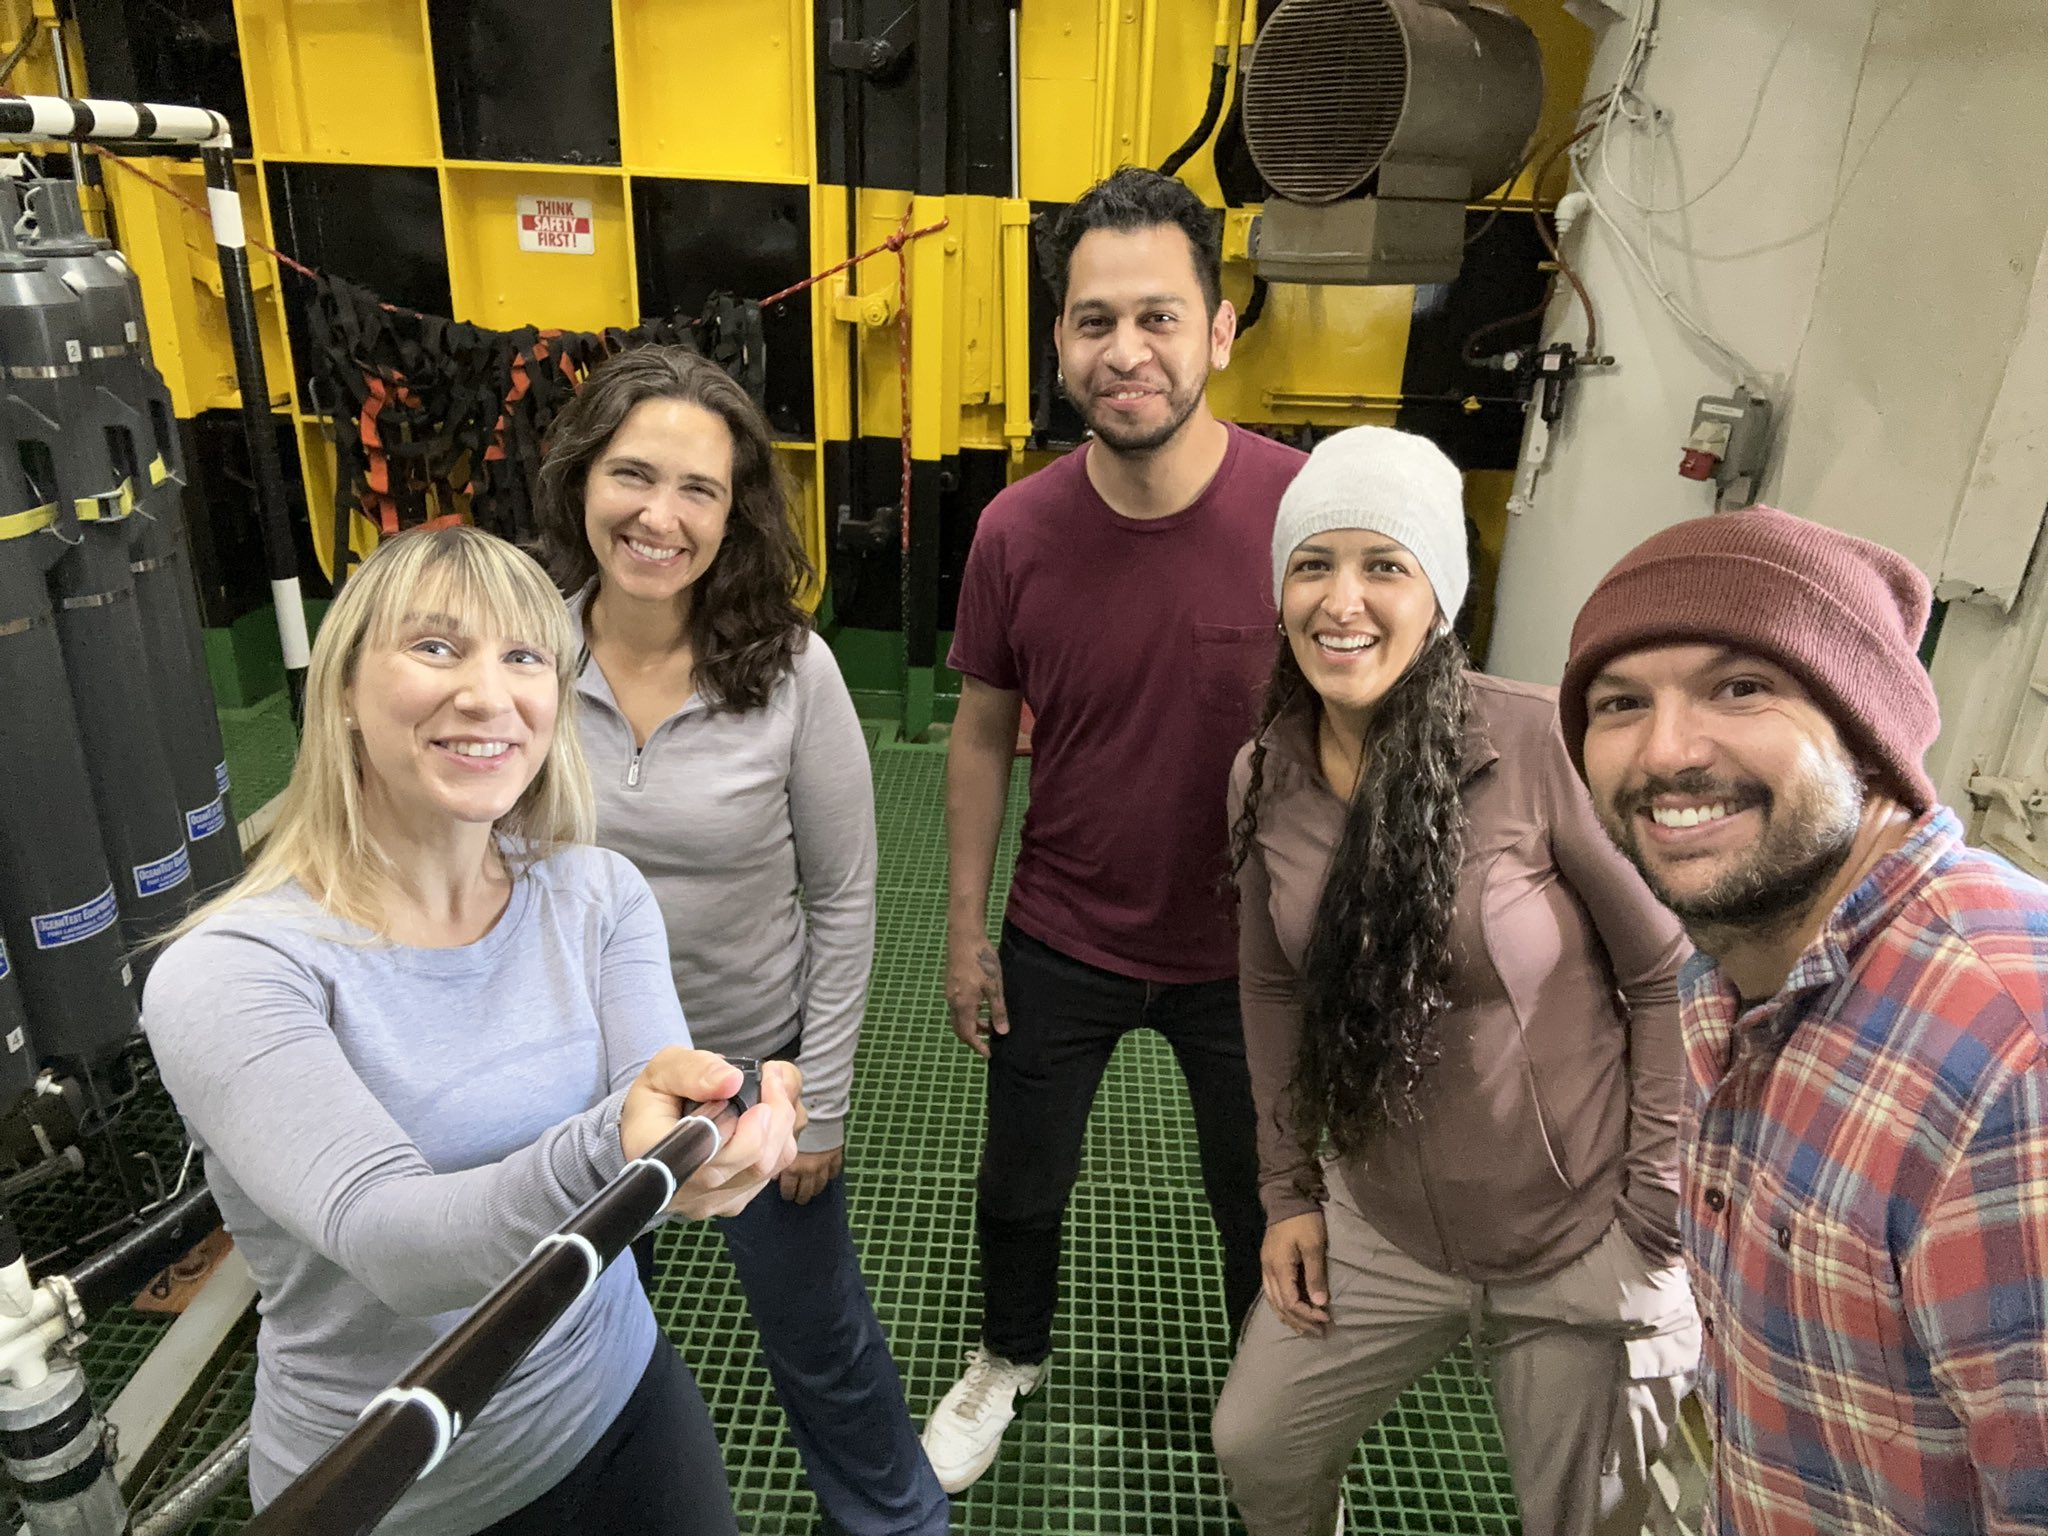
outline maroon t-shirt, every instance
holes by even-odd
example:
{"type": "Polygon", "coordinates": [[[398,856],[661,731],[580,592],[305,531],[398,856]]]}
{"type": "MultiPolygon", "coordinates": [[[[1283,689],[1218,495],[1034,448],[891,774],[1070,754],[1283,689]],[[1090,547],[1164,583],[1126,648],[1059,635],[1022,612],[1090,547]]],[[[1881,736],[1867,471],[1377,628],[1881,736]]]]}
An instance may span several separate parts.
{"type": "Polygon", "coordinates": [[[982,513],[965,569],[949,666],[992,686],[1020,692],[1034,715],[1030,798],[1007,914],[1016,927],[1073,958],[1132,978],[1179,983],[1233,977],[1237,950],[1228,894],[1226,791],[1233,756],[1251,733],[1278,642],[1271,593],[1270,540],[1280,495],[1306,457],[1291,448],[1231,425],[1226,453],[1210,486],[1184,511],[1156,520],[1126,519],[1106,504],[1085,474],[1086,446],[1001,492],[982,513]]]}

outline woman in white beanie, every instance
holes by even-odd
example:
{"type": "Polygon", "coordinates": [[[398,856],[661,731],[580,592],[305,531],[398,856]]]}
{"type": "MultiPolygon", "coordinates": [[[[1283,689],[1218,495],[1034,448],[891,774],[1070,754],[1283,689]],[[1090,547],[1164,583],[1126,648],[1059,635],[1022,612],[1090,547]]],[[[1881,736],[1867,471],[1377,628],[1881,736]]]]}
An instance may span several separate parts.
{"type": "Polygon", "coordinates": [[[1258,733],[1235,762],[1230,802],[1241,909],[1240,981],[1267,1215],[1263,1285],[1216,1413],[1213,1438],[1250,1536],[1322,1536],[1338,1527],[1341,1479],[1362,1434],[1466,1335],[1490,1375],[1525,1529],[1546,1536],[1639,1531],[1648,1479],[1698,1359],[1698,1322],[1678,1257],[1676,1136],[1682,1073],[1674,981],[1686,949],[1680,929],[1606,840],[1558,734],[1554,691],[1474,674],[1451,628],[1469,585],[1460,472],[1424,438],[1360,426],[1322,442],[1281,501],[1271,550],[1280,639],[1258,733]]]}

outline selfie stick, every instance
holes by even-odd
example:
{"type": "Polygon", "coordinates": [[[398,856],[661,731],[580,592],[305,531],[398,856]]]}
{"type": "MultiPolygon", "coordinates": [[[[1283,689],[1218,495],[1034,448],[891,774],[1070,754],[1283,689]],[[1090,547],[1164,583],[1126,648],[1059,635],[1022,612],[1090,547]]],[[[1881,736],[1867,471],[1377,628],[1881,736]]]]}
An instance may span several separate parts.
{"type": "Polygon", "coordinates": [[[604,1268],[668,1206],[678,1188],[718,1151],[742,1114],[759,1100],[759,1068],[752,1060],[734,1059],[745,1075],[742,1087],[713,1120],[687,1100],[678,1126],[537,1245],[521,1266],[487,1295],[467,1318],[365,1407],[356,1426],[243,1528],[247,1536],[361,1536],[374,1528],[412,1485],[440,1462],[465,1426],[472,1423],[530,1350],[567,1310],[595,1287],[604,1268]]]}

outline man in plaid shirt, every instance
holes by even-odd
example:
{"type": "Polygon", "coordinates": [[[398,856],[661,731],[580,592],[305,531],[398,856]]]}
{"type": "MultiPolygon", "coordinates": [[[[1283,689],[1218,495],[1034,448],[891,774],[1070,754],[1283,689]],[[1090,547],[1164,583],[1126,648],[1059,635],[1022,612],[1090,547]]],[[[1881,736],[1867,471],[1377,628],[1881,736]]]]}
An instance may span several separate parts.
{"type": "Polygon", "coordinates": [[[1935,697],[1915,653],[1930,607],[1926,579],[1896,553],[1774,510],[1761,509],[1688,521],[1649,539],[1608,574],[1578,618],[1559,705],[1565,733],[1612,837],[1687,927],[1699,949],[1680,981],[1691,1084],[1684,1121],[1681,1223],[1706,1335],[1702,1390],[1717,1435],[1709,1529],[1724,1533],[1995,1533],[2048,1531],[2048,886],[1963,843],[1957,818],[1937,802],[1921,761],[1939,726],[1935,697]]]}

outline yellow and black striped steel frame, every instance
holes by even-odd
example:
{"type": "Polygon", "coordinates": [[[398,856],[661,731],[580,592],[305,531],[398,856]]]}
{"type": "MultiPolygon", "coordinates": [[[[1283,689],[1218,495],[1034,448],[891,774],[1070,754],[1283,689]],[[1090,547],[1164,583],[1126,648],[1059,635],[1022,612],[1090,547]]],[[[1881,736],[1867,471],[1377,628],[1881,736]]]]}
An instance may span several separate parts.
{"type": "MultiPolygon", "coordinates": [[[[359,0],[346,7],[235,0],[257,188],[247,204],[252,235],[271,240],[273,172],[282,167],[357,168],[368,181],[399,170],[431,177],[440,209],[424,248],[442,250],[453,317],[495,326],[633,324],[644,294],[636,214],[663,182],[801,187],[812,271],[890,234],[907,210],[916,226],[946,220],[944,233],[910,245],[912,521],[898,688],[911,726],[942,712],[938,609],[942,465],[963,450],[1006,453],[1012,478],[1044,461],[1031,421],[1032,349],[1049,317],[1031,318],[1031,209],[1061,204],[1121,163],[1158,163],[1199,120],[1220,43],[1230,75],[1256,20],[1254,0],[1031,0],[1015,10],[1015,58],[997,55],[975,0],[720,0],[610,0],[619,148],[616,164],[478,161],[452,153],[445,135],[431,0],[359,0]],[[915,165],[914,184],[844,186],[826,173],[849,174],[831,122],[827,23],[835,14],[881,30],[908,5],[920,33],[893,75],[865,87],[870,130],[915,133],[917,144],[870,151],[860,163],[915,165]],[[511,206],[521,192],[581,196],[593,204],[597,250],[585,257],[519,251],[511,206]],[[992,171],[993,111],[1008,111],[1014,86],[1014,184],[992,171]],[[957,150],[968,140],[981,159],[963,172],[957,150]]],[[[1284,427],[1403,420],[1417,345],[1414,290],[1275,287],[1260,321],[1211,390],[1219,415],[1284,427]]],[[[900,430],[895,260],[885,255],[808,291],[810,423],[778,449],[798,493],[803,540],[822,573],[865,559],[834,548],[837,484],[861,447],[900,430]]],[[[211,294],[220,280],[213,254],[172,199],[141,182],[110,174],[110,192],[180,415],[238,402],[222,375],[228,348],[211,294]]],[[[330,430],[299,392],[275,269],[252,251],[265,361],[292,383],[272,404],[289,412],[311,506],[332,504],[330,430]]],[[[1556,0],[1507,0],[1539,34],[1549,84],[1542,139],[1573,118],[1589,65],[1590,33],[1556,0]]],[[[1226,293],[1240,304],[1249,296],[1248,207],[1226,210],[1226,293]]],[[[1223,203],[1208,146],[1179,172],[1212,206],[1223,203]]],[[[894,485],[869,480],[864,510],[895,501],[894,485]]],[[[314,548],[330,560],[329,517],[313,518],[314,548]]],[[[1526,209],[1534,191],[1521,177],[1509,205],[1526,209]]],[[[354,539],[366,550],[376,530],[358,521],[354,539]]],[[[1475,513],[1486,513],[1483,482],[1473,482],[1475,513]]]]}

